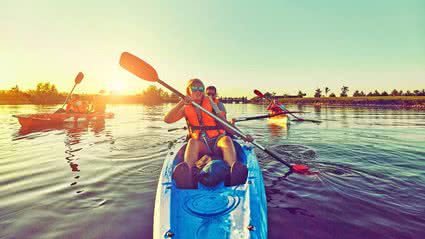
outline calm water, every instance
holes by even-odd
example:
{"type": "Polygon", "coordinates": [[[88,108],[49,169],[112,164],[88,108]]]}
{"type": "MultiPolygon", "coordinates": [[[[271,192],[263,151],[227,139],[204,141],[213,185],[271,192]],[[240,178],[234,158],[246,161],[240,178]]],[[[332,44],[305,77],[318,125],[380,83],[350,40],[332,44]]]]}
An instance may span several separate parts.
{"type": "MultiPolygon", "coordinates": [[[[269,238],[424,238],[425,231],[425,112],[413,111],[336,108],[290,107],[290,109],[309,111],[303,117],[324,120],[322,124],[305,123],[292,123],[289,129],[268,124],[266,120],[245,122],[238,124],[242,130],[254,136],[261,144],[270,146],[280,153],[284,159],[309,165],[318,174],[306,176],[293,174],[287,175],[287,169],[279,163],[271,160],[258,151],[265,180],[268,202],[269,224],[269,238]]],[[[13,114],[43,112],[50,112],[57,108],[50,106],[0,106],[0,238],[151,238],[154,201],[157,181],[169,143],[183,135],[184,131],[166,132],[171,128],[183,126],[183,121],[170,125],[161,122],[163,115],[171,105],[154,106],[132,105],[112,105],[107,109],[116,114],[114,119],[87,124],[71,125],[60,128],[29,132],[21,129],[13,114]]],[[[264,107],[255,105],[227,105],[230,116],[258,114],[264,112],[264,107]]]]}

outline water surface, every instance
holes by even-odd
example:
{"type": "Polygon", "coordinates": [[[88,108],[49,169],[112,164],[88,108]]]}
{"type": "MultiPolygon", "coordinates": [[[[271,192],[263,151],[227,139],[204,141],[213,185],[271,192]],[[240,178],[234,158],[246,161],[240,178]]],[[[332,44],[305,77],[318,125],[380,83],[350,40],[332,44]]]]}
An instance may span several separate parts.
{"type": "MultiPolygon", "coordinates": [[[[316,174],[308,175],[287,174],[287,168],[257,150],[265,181],[268,202],[269,224],[269,238],[422,238],[425,233],[425,142],[425,112],[408,110],[384,110],[355,108],[309,107],[293,107],[289,109],[309,111],[302,117],[323,120],[322,124],[292,122],[289,128],[271,124],[264,120],[239,123],[240,129],[254,136],[260,144],[270,146],[291,163],[301,163],[309,165],[316,174]]],[[[151,238],[154,202],[157,180],[170,143],[184,135],[184,131],[167,132],[167,128],[184,127],[184,120],[169,126],[162,122],[163,114],[173,105],[164,104],[159,106],[129,105],[109,105],[107,110],[115,113],[115,119],[30,131],[22,129],[12,114],[44,112],[53,112],[58,106],[0,106],[0,238],[151,238]]],[[[264,113],[264,105],[226,105],[230,116],[251,115],[264,113]]]]}

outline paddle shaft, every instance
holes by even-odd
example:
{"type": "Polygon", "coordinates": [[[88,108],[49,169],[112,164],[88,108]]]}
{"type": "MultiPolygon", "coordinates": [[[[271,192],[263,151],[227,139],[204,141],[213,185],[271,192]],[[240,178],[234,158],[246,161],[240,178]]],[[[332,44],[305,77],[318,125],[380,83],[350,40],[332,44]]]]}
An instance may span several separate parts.
{"type": "Polygon", "coordinates": [[[260,145],[255,142],[251,142],[253,145],[259,148],[271,156],[275,159],[283,164],[288,167],[292,169],[292,166],[288,163],[285,161],[281,159],[280,158],[279,156],[272,151],[269,150],[261,145],[260,145]]]}
{"type": "Polygon", "coordinates": [[[256,116],[248,117],[243,117],[235,118],[235,122],[247,121],[252,120],[267,118],[270,118],[275,116],[282,115],[286,114],[286,112],[280,112],[276,114],[269,114],[256,116]]]}
{"type": "Polygon", "coordinates": [[[168,132],[170,132],[178,130],[185,130],[188,128],[186,126],[181,128],[176,128],[168,129],[168,132]]]}
{"type": "Polygon", "coordinates": [[[69,98],[72,94],[72,92],[73,92],[75,88],[78,83],[75,83],[72,89],[68,95],[64,103],[61,107],[62,110],[63,108],[67,102],[69,98]]]}

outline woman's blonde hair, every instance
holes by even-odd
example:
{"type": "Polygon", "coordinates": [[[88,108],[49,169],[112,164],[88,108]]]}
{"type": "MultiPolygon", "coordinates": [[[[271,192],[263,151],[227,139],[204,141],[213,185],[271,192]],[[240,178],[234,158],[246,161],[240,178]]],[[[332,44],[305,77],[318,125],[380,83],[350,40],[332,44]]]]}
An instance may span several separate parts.
{"type": "Polygon", "coordinates": [[[203,82],[199,79],[195,78],[190,80],[189,80],[187,84],[186,90],[186,94],[189,95],[190,95],[190,91],[191,91],[190,87],[195,83],[198,83],[202,85],[203,86],[204,86],[203,82]]]}

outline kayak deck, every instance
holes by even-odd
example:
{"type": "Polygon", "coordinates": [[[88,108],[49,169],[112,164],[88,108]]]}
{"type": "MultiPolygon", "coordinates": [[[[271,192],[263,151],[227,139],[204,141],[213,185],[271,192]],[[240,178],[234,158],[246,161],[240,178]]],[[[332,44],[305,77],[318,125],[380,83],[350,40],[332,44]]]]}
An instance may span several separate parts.
{"type": "Polygon", "coordinates": [[[284,114],[285,115],[279,115],[269,118],[268,121],[269,123],[284,126],[282,127],[286,127],[289,123],[288,116],[284,114]]]}
{"type": "Polygon", "coordinates": [[[267,210],[265,192],[262,174],[255,155],[251,147],[243,146],[239,146],[237,149],[240,161],[246,164],[248,168],[248,178],[246,183],[238,186],[225,187],[223,182],[214,187],[208,187],[198,183],[198,189],[177,189],[172,178],[172,171],[175,165],[182,160],[184,154],[185,144],[179,144],[175,146],[178,150],[177,155],[173,154],[173,150],[168,154],[159,180],[155,203],[154,224],[154,238],[168,238],[172,236],[173,239],[180,238],[203,238],[207,239],[216,238],[224,239],[237,238],[267,238],[267,210]]]}
{"type": "Polygon", "coordinates": [[[82,113],[58,113],[36,114],[30,114],[12,115],[18,119],[19,122],[22,127],[34,127],[51,126],[66,123],[72,123],[91,120],[96,120],[100,119],[113,118],[115,114],[107,112],[105,113],[90,113],[86,114],[82,113]]]}

